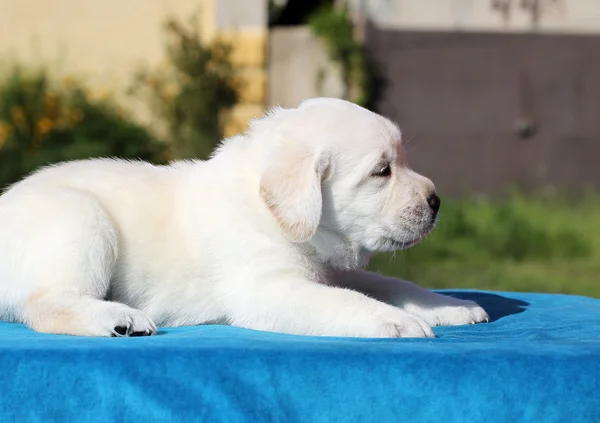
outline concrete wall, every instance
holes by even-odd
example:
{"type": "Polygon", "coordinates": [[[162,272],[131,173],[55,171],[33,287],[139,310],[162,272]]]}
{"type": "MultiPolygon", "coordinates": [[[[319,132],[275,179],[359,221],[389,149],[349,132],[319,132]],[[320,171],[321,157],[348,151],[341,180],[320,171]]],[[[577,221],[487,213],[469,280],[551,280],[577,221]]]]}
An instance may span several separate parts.
{"type": "Polygon", "coordinates": [[[595,0],[424,0],[348,0],[356,11],[364,9],[366,13],[381,29],[442,31],[458,30],[462,31],[503,32],[527,32],[533,30],[544,33],[573,33],[577,34],[600,33],[600,1],[595,0]],[[523,3],[531,5],[538,4],[538,12],[536,20],[531,8],[524,7],[523,3]]]}
{"type": "Polygon", "coordinates": [[[467,193],[499,194],[512,185],[533,192],[552,187],[575,193],[586,187],[600,188],[600,169],[597,164],[600,148],[600,36],[551,34],[503,33],[441,32],[383,30],[374,28],[368,32],[369,48],[384,72],[385,88],[376,109],[400,124],[407,144],[408,158],[412,168],[432,178],[441,194],[461,195],[467,193]]]}

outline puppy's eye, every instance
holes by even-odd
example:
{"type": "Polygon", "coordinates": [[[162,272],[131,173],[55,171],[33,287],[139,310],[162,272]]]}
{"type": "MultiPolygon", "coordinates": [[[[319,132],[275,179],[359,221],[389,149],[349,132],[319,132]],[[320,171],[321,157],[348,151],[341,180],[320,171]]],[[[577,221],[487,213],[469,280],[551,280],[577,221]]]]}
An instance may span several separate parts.
{"type": "Polygon", "coordinates": [[[385,166],[373,172],[371,176],[378,177],[389,177],[391,174],[391,166],[388,164],[385,165],[385,166]]]}

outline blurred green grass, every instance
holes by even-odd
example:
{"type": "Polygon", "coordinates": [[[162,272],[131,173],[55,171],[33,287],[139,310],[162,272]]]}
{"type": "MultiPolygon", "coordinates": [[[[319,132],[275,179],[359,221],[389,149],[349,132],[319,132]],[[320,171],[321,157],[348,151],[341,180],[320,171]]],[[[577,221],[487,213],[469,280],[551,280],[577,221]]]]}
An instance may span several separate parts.
{"type": "Polygon", "coordinates": [[[444,199],[437,228],[430,236],[412,249],[392,254],[377,255],[371,260],[370,269],[409,280],[430,288],[466,288],[517,291],[565,293],[600,297],[600,197],[589,195],[577,201],[564,197],[545,198],[520,194],[513,194],[501,200],[483,200],[469,199],[460,201],[444,199]]]}

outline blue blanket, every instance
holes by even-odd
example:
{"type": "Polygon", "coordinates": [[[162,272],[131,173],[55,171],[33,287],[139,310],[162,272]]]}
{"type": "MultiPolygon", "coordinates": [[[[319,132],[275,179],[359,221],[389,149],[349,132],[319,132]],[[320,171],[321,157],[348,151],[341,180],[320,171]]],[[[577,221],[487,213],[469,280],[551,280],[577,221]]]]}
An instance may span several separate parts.
{"type": "Polygon", "coordinates": [[[37,334],[18,324],[0,323],[0,422],[253,422],[413,422],[469,422],[551,423],[600,422],[600,300],[575,296],[468,291],[445,292],[479,302],[490,313],[490,324],[435,328],[436,339],[405,339],[377,340],[304,337],[253,331],[223,326],[203,326],[160,330],[156,337],[101,339],[37,334]]]}

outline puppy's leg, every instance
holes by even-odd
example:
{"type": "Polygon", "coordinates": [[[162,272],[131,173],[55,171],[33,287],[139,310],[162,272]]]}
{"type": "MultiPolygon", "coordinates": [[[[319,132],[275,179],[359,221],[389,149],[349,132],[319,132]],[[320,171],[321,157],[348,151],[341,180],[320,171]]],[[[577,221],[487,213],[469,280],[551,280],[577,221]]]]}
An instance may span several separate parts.
{"type": "Polygon", "coordinates": [[[379,338],[410,337],[435,337],[430,327],[423,320],[400,309],[375,300],[355,291],[327,286],[307,279],[299,273],[282,272],[287,276],[265,275],[248,277],[234,289],[230,289],[224,298],[228,313],[228,319],[232,325],[253,329],[303,335],[372,337],[379,338]]]}
{"type": "MultiPolygon", "coordinates": [[[[95,336],[151,335],[156,329],[153,322],[141,312],[122,304],[104,301],[115,266],[118,254],[117,235],[110,219],[101,206],[93,197],[85,193],[67,190],[60,191],[33,196],[27,200],[30,210],[37,210],[45,217],[35,222],[31,217],[33,213],[25,211],[16,219],[22,235],[21,245],[27,257],[20,257],[28,262],[29,266],[21,266],[14,279],[14,289],[23,290],[19,313],[21,320],[35,330],[48,333],[95,336]]],[[[14,257],[13,262],[21,263],[20,258],[14,257]]]]}
{"type": "Polygon", "coordinates": [[[91,296],[56,290],[40,290],[30,296],[25,307],[25,322],[34,330],[47,333],[89,336],[147,336],[156,333],[156,325],[142,312],[119,303],[103,301],[91,296]]]}
{"type": "Polygon", "coordinates": [[[438,294],[409,282],[362,270],[354,270],[350,271],[331,271],[331,283],[337,286],[345,287],[362,292],[371,297],[400,308],[423,319],[432,326],[441,325],[461,325],[489,321],[489,317],[483,308],[471,301],[457,299],[449,296],[438,294]]]}

